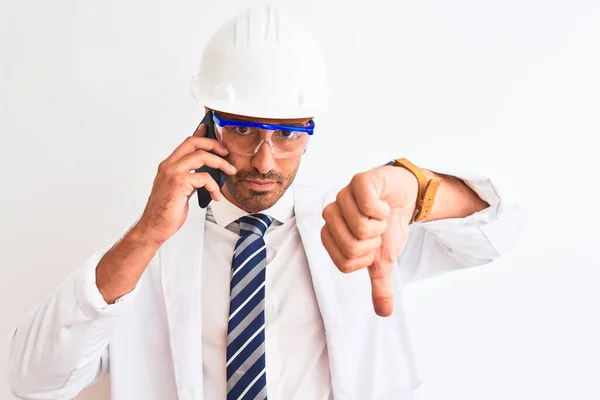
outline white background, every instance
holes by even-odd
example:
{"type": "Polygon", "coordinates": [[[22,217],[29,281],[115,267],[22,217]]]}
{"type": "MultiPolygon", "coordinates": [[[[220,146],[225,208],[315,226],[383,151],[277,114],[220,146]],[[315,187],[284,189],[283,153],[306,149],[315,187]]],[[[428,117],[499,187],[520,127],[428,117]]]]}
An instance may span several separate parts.
{"type": "MultiPolygon", "coordinates": [[[[439,277],[411,286],[407,299],[424,383],[417,400],[463,400],[600,399],[600,348],[598,239],[598,145],[592,145],[600,132],[600,2],[577,0],[409,0],[331,1],[285,1],[320,39],[328,59],[338,101],[330,114],[321,119],[297,180],[344,183],[352,174],[399,156],[433,160],[437,164],[490,174],[523,195],[528,207],[528,228],[517,249],[492,265],[439,277]]],[[[152,0],[141,1],[1,0],[0,15],[0,336],[7,339],[18,319],[96,249],[110,245],[141,214],[158,163],[195,128],[203,113],[186,89],[207,37],[222,21],[251,3],[246,1],[152,0]]],[[[106,381],[79,397],[88,400],[109,398],[106,381]]],[[[13,399],[5,379],[0,380],[0,399],[13,399]]],[[[6,346],[0,347],[0,363],[6,366],[6,346]]]]}

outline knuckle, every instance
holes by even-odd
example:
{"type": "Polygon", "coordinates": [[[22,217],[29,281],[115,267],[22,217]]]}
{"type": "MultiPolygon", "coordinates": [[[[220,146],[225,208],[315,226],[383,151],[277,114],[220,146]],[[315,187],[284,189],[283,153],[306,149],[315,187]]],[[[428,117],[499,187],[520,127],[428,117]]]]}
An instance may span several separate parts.
{"type": "Polygon", "coordinates": [[[397,259],[396,258],[393,254],[385,249],[381,251],[380,251],[378,255],[374,258],[374,262],[378,267],[383,268],[387,268],[395,263],[397,259]]]}
{"type": "Polygon", "coordinates": [[[323,218],[327,221],[329,221],[333,216],[335,208],[335,203],[330,203],[323,209],[322,214],[323,218]]]}
{"type": "Polygon", "coordinates": [[[193,159],[194,165],[196,168],[196,170],[206,166],[214,167],[214,165],[210,164],[210,160],[208,154],[202,150],[198,150],[192,155],[193,159]]]}
{"type": "Polygon", "coordinates": [[[190,144],[188,143],[192,143],[195,142],[198,138],[194,136],[188,136],[184,141],[184,142],[190,144]]]}
{"type": "Polygon", "coordinates": [[[207,158],[208,153],[206,151],[202,150],[197,150],[195,153],[196,160],[203,165],[206,164],[207,158]]]}
{"type": "Polygon", "coordinates": [[[195,174],[199,177],[197,178],[199,178],[205,182],[209,182],[211,178],[209,173],[205,172],[200,172],[195,174]]]}
{"type": "Polygon", "coordinates": [[[210,191],[217,189],[217,185],[213,178],[211,177],[209,173],[205,172],[199,172],[201,173],[196,173],[197,179],[194,180],[194,186],[198,188],[203,187],[210,191]]]}
{"type": "Polygon", "coordinates": [[[178,187],[182,186],[185,182],[183,178],[179,175],[178,174],[174,174],[170,176],[169,176],[167,180],[167,181],[169,185],[174,187],[178,187]]]}
{"type": "Polygon", "coordinates": [[[164,160],[158,164],[157,172],[161,174],[165,172],[167,168],[167,162],[168,161],[164,160]]]}
{"type": "Polygon", "coordinates": [[[386,219],[387,220],[380,221],[377,226],[378,228],[376,233],[379,235],[383,235],[388,228],[388,220],[386,219]]]}
{"type": "Polygon", "coordinates": [[[396,257],[395,256],[392,252],[388,251],[385,251],[380,257],[380,261],[385,265],[389,265],[394,263],[396,261],[396,257]]]}
{"type": "Polygon", "coordinates": [[[176,174],[177,170],[176,171],[176,166],[170,163],[169,164],[166,160],[160,163],[159,165],[157,174],[164,177],[171,177],[176,174]]]}
{"type": "Polygon", "coordinates": [[[371,214],[375,212],[375,206],[374,202],[369,199],[365,199],[360,205],[360,209],[361,209],[363,213],[371,215],[371,214]]]}
{"type": "Polygon", "coordinates": [[[348,261],[350,260],[344,260],[340,261],[336,264],[340,272],[347,274],[353,272],[354,270],[352,264],[348,261]]]}
{"type": "Polygon", "coordinates": [[[323,219],[327,220],[329,213],[329,206],[327,206],[323,209],[321,214],[323,219]]]}
{"type": "Polygon", "coordinates": [[[382,264],[387,265],[392,265],[396,260],[396,259],[388,255],[384,255],[386,256],[382,256],[380,260],[382,264]]]}
{"type": "Polygon", "coordinates": [[[361,253],[359,250],[358,246],[352,245],[348,245],[341,249],[341,250],[345,257],[349,259],[354,259],[360,257],[361,253]]]}
{"type": "Polygon", "coordinates": [[[349,191],[347,187],[338,192],[336,196],[336,202],[341,203],[343,204],[346,200],[348,197],[349,191]]]}
{"type": "Polygon", "coordinates": [[[365,185],[368,180],[368,175],[366,172],[362,172],[353,176],[352,181],[351,179],[351,184],[353,188],[360,189],[365,185]]]}
{"type": "Polygon", "coordinates": [[[229,163],[226,159],[219,157],[219,168],[224,171],[226,172],[230,170],[231,166],[233,166],[233,165],[229,163]]]}
{"type": "Polygon", "coordinates": [[[364,218],[359,218],[356,222],[355,224],[354,231],[355,236],[359,239],[365,239],[369,237],[370,233],[370,229],[369,222],[364,218]]]}
{"type": "Polygon", "coordinates": [[[342,253],[346,258],[352,260],[360,257],[364,251],[359,241],[355,239],[349,241],[345,241],[339,246],[342,253]]]}

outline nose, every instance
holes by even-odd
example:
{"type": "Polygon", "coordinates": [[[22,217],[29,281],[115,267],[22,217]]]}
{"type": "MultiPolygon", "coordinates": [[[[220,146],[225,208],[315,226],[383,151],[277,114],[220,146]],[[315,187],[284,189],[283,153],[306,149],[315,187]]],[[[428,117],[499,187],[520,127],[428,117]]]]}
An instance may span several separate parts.
{"type": "Polygon", "coordinates": [[[251,165],[259,171],[260,173],[265,174],[269,172],[274,168],[275,164],[275,160],[273,154],[274,149],[271,146],[270,142],[266,141],[263,141],[260,146],[257,152],[252,156],[251,161],[251,165]]]}

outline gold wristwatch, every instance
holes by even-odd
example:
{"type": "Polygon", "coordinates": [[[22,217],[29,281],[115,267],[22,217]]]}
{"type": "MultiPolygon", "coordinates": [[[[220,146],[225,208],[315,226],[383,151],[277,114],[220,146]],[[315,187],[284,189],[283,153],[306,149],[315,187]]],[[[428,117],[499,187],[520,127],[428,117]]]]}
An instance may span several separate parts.
{"type": "Polygon", "coordinates": [[[404,168],[412,173],[416,178],[419,186],[415,209],[411,222],[418,222],[426,219],[430,214],[433,207],[436,195],[441,182],[441,178],[428,178],[422,170],[405,158],[401,158],[392,161],[386,165],[396,166],[404,168]]]}

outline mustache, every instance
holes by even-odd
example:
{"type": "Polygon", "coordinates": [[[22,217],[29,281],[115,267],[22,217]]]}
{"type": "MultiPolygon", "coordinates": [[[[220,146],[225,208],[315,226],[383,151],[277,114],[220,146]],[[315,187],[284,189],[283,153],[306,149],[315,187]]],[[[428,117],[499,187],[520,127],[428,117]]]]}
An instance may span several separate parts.
{"type": "Polygon", "coordinates": [[[242,180],[246,179],[255,180],[264,180],[283,181],[285,176],[275,171],[270,171],[264,174],[259,171],[255,169],[254,170],[238,171],[234,177],[238,180],[242,180]]]}

